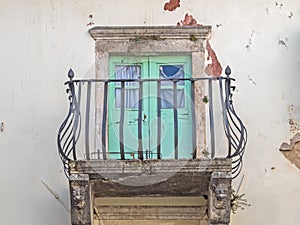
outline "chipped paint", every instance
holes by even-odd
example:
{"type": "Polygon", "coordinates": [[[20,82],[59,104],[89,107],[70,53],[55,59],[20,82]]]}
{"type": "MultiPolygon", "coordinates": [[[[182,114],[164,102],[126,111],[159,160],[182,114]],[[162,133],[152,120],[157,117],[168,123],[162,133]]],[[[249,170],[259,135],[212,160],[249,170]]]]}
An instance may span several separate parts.
{"type": "Polygon", "coordinates": [[[298,118],[297,115],[299,115],[300,110],[300,106],[295,106],[294,104],[290,104],[287,109],[288,110],[289,118],[288,122],[290,129],[290,133],[295,134],[299,132],[300,132],[300,124],[298,120],[296,119],[298,118]]]}
{"type": "Polygon", "coordinates": [[[211,63],[207,65],[207,67],[205,69],[206,74],[212,76],[220,76],[222,72],[222,67],[220,63],[214,50],[212,49],[210,44],[208,40],[207,43],[206,48],[208,55],[208,59],[211,60],[211,63]]]}
{"type": "Polygon", "coordinates": [[[89,17],[88,17],[90,21],[89,22],[87,25],[87,26],[91,26],[95,24],[94,23],[93,19],[94,19],[92,14],[90,14],[89,17]]]}
{"type": "Polygon", "coordinates": [[[278,45],[282,45],[283,46],[287,49],[288,49],[287,43],[288,39],[286,36],[284,39],[282,39],[278,38],[278,45]]]}
{"type": "Polygon", "coordinates": [[[1,122],[0,128],[0,132],[4,132],[4,122],[1,122]]]}
{"type": "Polygon", "coordinates": [[[180,0],[170,0],[170,1],[165,3],[164,8],[165,11],[173,11],[179,7],[180,7],[180,0]]]}
{"type": "Polygon", "coordinates": [[[251,47],[253,38],[255,31],[253,30],[250,35],[250,38],[248,39],[248,43],[245,47],[248,51],[252,50],[250,49],[251,47]]]}
{"type": "Polygon", "coordinates": [[[282,3],[275,2],[275,6],[276,6],[280,9],[282,9],[283,5],[282,3]]]}
{"type": "Polygon", "coordinates": [[[248,79],[253,85],[257,85],[257,84],[250,75],[248,75],[248,79]]]}
{"type": "Polygon", "coordinates": [[[299,131],[300,131],[300,124],[296,122],[293,118],[290,118],[288,122],[290,126],[290,131],[291,133],[295,133],[299,131]]]}
{"type": "Polygon", "coordinates": [[[269,15],[270,14],[269,9],[269,7],[268,7],[265,9],[267,14],[269,15]]]}

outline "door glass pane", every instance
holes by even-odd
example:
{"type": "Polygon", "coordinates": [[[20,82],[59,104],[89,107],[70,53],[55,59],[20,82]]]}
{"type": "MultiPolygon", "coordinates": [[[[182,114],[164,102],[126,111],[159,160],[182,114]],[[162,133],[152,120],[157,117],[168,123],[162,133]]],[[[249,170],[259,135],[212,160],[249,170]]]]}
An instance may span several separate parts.
{"type": "MultiPolygon", "coordinates": [[[[159,68],[160,72],[159,70],[160,78],[163,79],[173,79],[184,78],[184,69],[183,65],[161,65],[159,68]]],[[[162,85],[173,85],[173,82],[171,81],[164,81],[163,80],[162,85]]],[[[184,81],[180,81],[176,83],[179,85],[184,85],[184,81]]]]}
{"type": "MultiPolygon", "coordinates": [[[[139,89],[125,89],[125,108],[130,109],[138,109],[139,89]]],[[[121,108],[121,88],[116,88],[115,91],[115,107],[117,108],[121,108]]]]}
{"type": "MultiPolygon", "coordinates": [[[[116,65],[115,68],[115,78],[118,79],[139,79],[141,76],[141,66],[139,65],[116,65]]],[[[138,105],[139,93],[138,89],[133,87],[138,87],[139,83],[137,82],[125,82],[125,108],[132,109],[138,109],[138,105]]],[[[117,108],[121,108],[121,90],[120,85],[121,87],[121,82],[116,82],[115,95],[115,107],[117,108]]]]}
{"type": "MultiPolygon", "coordinates": [[[[172,109],[173,107],[173,90],[171,89],[165,89],[161,90],[161,105],[162,109],[172,109]]],[[[184,90],[183,89],[179,89],[178,91],[177,89],[177,109],[180,108],[184,108],[185,106],[184,90]]]]}
{"type": "MultiPolygon", "coordinates": [[[[159,68],[159,75],[161,79],[177,79],[184,78],[184,66],[182,65],[161,65],[159,68]]],[[[173,108],[173,82],[171,81],[162,81],[161,84],[165,88],[161,90],[161,103],[162,109],[169,109],[173,108]],[[170,86],[168,87],[165,86],[170,86]]],[[[183,89],[179,89],[178,91],[177,89],[177,108],[184,108],[185,106],[184,90],[183,89]]],[[[184,81],[180,81],[176,83],[179,87],[184,85],[184,81]]]]}
{"type": "MultiPolygon", "coordinates": [[[[141,77],[141,66],[139,65],[116,65],[115,68],[115,78],[118,79],[137,79],[141,77]]],[[[127,82],[126,81],[125,86],[138,86],[138,82],[127,82]]],[[[121,82],[117,82],[116,84],[117,86],[121,86],[121,82]]]]}

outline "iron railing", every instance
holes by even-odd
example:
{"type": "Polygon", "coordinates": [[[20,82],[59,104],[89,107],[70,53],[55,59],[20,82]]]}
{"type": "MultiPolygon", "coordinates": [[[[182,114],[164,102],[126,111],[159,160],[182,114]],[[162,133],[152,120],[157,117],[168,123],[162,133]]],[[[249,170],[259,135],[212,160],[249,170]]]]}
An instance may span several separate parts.
{"type": "MultiPolygon", "coordinates": [[[[178,159],[178,152],[180,152],[180,148],[178,148],[178,125],[177,92],[178,82],[186,82],[190,84],[191,90],[190,96],[192,124],[192,146],[191,158],[196,158],[196,152],[197,146],[196,139],[198,134],[195,121],[200,115],[195,110],[194,105],[197,91],[196,88],[202,88],[207,90],[207,95],[200,96],[203,102],[207,103],[206,109],[207,114],[205,117],[208,124],[206,138],[209,143],[207,148],[203,149],[202,157],[222,157],[222,153],[221,149],[226,149],[225,157],[232,158],[232,169],[233,177],[236,177],[241,171],[247,136],[246,128],[234,109],[232,97],[232,93],[236,88],[230,83],[235,80],[230,77],[231,71],[228,66],[225,71],[226,76],[216,77],[192,78],[168,79],[86,79],[74,80],[74,74],[72,70],[69,71],[68,76],[70,80],[65,83],[68,87],[67,92],[69,95],[69,108],[67,116],[59,128],[57,139],[58,149],[67,177],[69,169],[68,165],[70,161],[83,160],[108,160],[108,154],[118,154],[121,160],[128,159],[136,154],[138,159],[142,160],[154,158],[161,159],[161,119],[157,120],[157,144],[156,151],[150,151],[147,149],[143,149],[142,139],[143,139],[142,129],[143,117],[142,113],[143,97],[143,87],[145,83],[156,83],[157,87],[157,118],[161,118],[161,82],[166,81],[172,82],[173,98],[173,113],[174,145],[174,159],[178,159]],[[117,82],[121,85],[121,90],[124,90],[126,82],[137,82],[139,100],[137,109],[138,113],[137,123],[138,137],[136,141],[138,142],[138,148],[136,152],[127,152],[124,147],[124,130],[125,92],[121,91],[121,101],[118,139],[119,143],[119,149],[113,151],[108,149],[107,143],[108,109],[108,104],[109,86],[117,82]],[[101,130],[101,135],[97,134],[97,130],[101,130]],[[195,84],[201,81],[201,86],[195,84]]],[[[205,93],[202,89],[201,94],[205,93]]]]}

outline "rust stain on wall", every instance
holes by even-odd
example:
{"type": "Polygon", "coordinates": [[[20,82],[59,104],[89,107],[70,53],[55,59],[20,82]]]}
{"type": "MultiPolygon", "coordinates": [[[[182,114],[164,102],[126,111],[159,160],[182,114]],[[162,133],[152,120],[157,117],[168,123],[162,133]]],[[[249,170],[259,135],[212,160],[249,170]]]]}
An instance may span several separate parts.
{"type": "Polygon", "coordinates": [[[165,12],[166,10],[170,11],[173,11],[179,7],[180,7],[180,0],[170,0],[170,1],[165,3],[164,8],[165,12]]]}
{"type": "Polygon", "coordinates": [[[176,24],[178,25],[176,26],[202,26],[202,24],[199,24],[196,19],[194,19],[192,15],[190,15],[187,13],[186,12],[184,20],[182,20],[176,24]]]}
{"type": "Polygon", "coordinates": [[[207,65],[207,67],[205,69],[206,74],[212,76],[220,76],[222,72],[222,67],[220,63],[214,50],[212,49],[210,44],[208,40],[207,42],[206,49],[208,53],[208,60],[212,59],[211,60],[211,63],[207,65]]]}

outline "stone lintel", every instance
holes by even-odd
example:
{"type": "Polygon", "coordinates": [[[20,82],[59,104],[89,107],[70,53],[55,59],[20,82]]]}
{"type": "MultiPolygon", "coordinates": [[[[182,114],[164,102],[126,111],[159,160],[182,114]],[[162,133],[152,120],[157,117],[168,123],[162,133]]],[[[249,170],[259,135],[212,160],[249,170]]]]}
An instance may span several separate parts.
{"type": "Polygon", "coordinates": [[[89,30],[90,35],[96,40],[131,40],[135,41],[146,40],[154,40],[179,39],[188,39],[192,41],[199,39],[209,39],[211,32],[211,26],[96,26],[89,30]]]}

